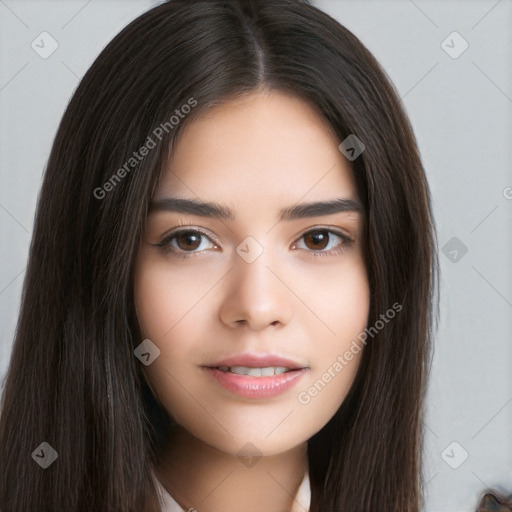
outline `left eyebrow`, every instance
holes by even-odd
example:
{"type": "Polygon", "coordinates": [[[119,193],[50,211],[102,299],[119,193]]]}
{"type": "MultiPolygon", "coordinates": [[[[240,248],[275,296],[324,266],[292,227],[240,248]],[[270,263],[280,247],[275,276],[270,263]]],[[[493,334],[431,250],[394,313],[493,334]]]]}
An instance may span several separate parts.
{"type": "Polygon", "coordinates": [[[280,220],[290,220],[330,215],[343,212],[347,212],[362,213],[364,209],[361,203],[357,200],[343,198],[340,198],[329,201],[306,203],[292,206],[281,210],[280,213],[280,220]]]}
{"type": "MultiPolygon", "coordinates": [[[[163,198],[150,203],[150,213],[161,211],[170,211],[231,221],[236,221],[236,216],[233,210],[224,205],[212,202],[206,202],[189,199],[179,198],[163,198]]],[[[339,198],[335,200],[305,203],[291,206],[280,210],[279,215],[280,220],[288,221],[305,218],[324,216],[344,212],[362,213],[364,210],[362,205],[357,199],[339,198]]]]}

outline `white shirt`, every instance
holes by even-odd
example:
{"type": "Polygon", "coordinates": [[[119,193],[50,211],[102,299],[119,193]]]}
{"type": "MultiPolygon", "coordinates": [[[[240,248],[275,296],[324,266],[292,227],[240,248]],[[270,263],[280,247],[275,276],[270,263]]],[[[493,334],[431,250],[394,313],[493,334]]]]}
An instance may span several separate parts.
{"type": "MultiPolygon", "coordinates": [[[[296,495],[292,510],[291,512],[309,512],[310,508],[311,493],[310,486],[309,475],[307,471],[306,471],[305,475],[296,495]]],[[[157,488],[157,490],[161,507],[161,512],[194,512],[196,511],[192,508],[187,511],[180,506],[165,489],[155,475],[153,475],[157,488]]]]}

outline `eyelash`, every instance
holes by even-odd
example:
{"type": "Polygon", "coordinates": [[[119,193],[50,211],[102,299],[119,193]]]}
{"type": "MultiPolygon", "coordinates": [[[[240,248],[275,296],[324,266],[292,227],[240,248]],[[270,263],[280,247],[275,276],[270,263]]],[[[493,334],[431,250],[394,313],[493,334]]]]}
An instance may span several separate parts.
{"type": "MultiPolygon", "coordinates": [[[[182,233],[190,233],[203,235],[213,243],[219,246],[219,240],[198,228],[189,228],[187,229],[181,229],[174,231],[163,237],[163,239],[158,243],[153,245],[161,248],[167,254],[171,254],[176,257],[181,258],[188,258],[193,257],[205,251],[195,251],[197,252],[177,250],[170,247],[170,242],[182,233]]],[[[355,241],[340,231],[319,227],[310,230],[301,235],[299,240],[312,233],[321,232],[326,232],[339,237],[343,241],[336,248],[324,251],[305,250],[310,253],[315,257],[322,256],[335,256],[340,254],[346,250],[355,241]]]]}

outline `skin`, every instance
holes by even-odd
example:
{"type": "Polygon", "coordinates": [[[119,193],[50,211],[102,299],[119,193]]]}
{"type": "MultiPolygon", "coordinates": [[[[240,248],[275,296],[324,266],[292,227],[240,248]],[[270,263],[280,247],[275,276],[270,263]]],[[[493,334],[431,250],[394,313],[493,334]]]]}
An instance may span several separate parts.
{"type": "Polygon", "coordinates": [[[352,168],[338,148],[340,142],[324,118],[304,100],[279,92],[261,90],[219,105],[186,126],[152,200],[175,197],[217,202],[233,209],[237,220],[224,220],[170,211],[150,212],[135,266],[135,302],[141,332],[159,348],[160,354],[144,371],[155,394],[178,425],[175,437],[169,441],[157,473],[164,486],[186,511],[190,506],[202,512],[234,511],[241,512],[280,512],[290,509],[307,467],[307,441],[331,419],[348,393],[360,361],[361,351],[306,405],[298,401],[298,394],[313,386],[366,327],[370,303],[369,283],[363,255],[364,212],[342,212],[316,217],[278,221],[278,210],[293,205],[339,198],[358,199],[352,168]],[[277,354],[298,361],[309,368],[299,383],[277,397],[262,399],[241,398],[220,387],[201,367],[242,352],[277,354]],[[208,236],[169,240],[168,249],[156,246],[170,232],[180,228],[180,223],[206,231],[208,236]],[[238,255],[236,248],[250,235],[264,250],[251,264],[238,255]],[[238,454],[245,445],[244,454],[260,456],[255,465],[245,466],[238,454]],[[306,235],[315,228],[325,235],[319,240],[306,235]],[[346,234],[353,242],[347,245],[335,232],[346,234]],[[187,258],[176,257],[176,253],[193,253],[187,258]]]}

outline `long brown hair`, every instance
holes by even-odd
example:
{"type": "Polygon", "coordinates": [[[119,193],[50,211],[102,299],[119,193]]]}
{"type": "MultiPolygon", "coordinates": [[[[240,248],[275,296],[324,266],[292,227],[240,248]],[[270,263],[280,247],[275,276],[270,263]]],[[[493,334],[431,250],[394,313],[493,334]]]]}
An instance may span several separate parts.
{"type": "Polygon", "coordinates": [[[363,153],[351,162],[368,220],[365,257],[371,289],[370,326],[396,302],[402,306],[401,312],[367,343],[351,390],[332,420],[308,442],[309,470],[312,492],[311,511],[419,512],[423,495],[421,473],[423,401],[431,358],[431,343],[438,314],[437,298],[438,260],[429,189],[413,132],[395,88],[377,61],[349,30],[304,0],[214,0],[188,2],[168,1],[143,14],[119,33],[98,57],[77,88],[62,119],[50,155],[40,193],[13,350],[3,393],[0,423],[0,511],[84,511],[151,512],[159,509],[151,474],[169,429],[169,418],[148,387],[133,349],[141,342],[133,300],[132,270],[151,194],[183,127],[211,106],[262,87],[295,94],[319,109],[341,141],[352,133],[365,144],[363,153]],[[35,462],[34,450],[47,449],[46,442],[59,457],[45,469],[35,462]],[[155,144],[143,157],[137,150],[150,146],[149,139],[155,144]]]}

